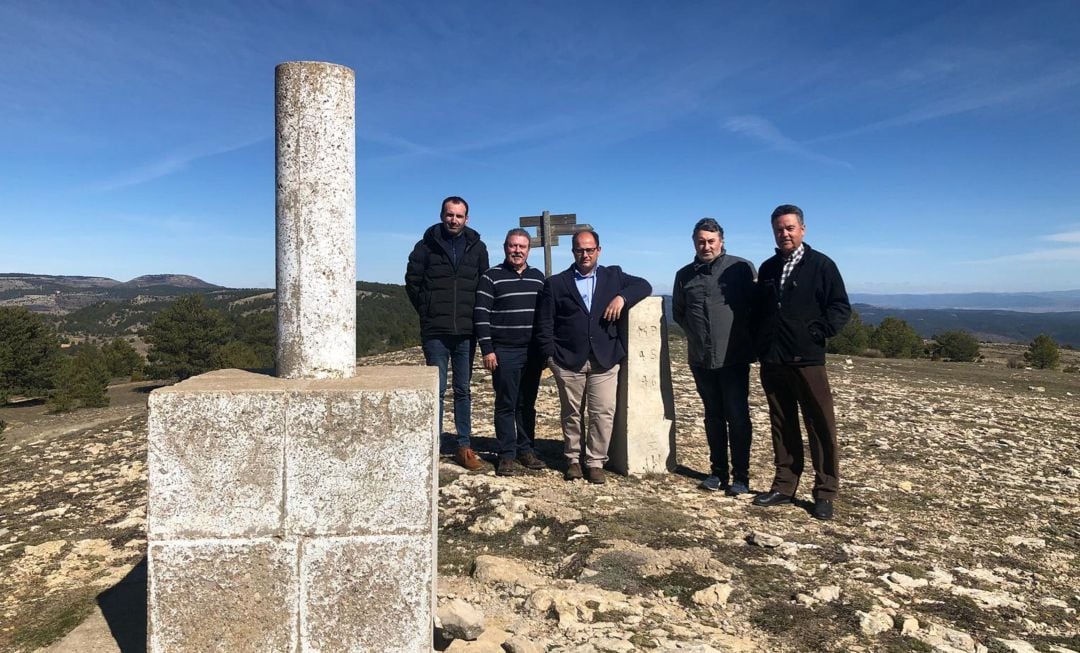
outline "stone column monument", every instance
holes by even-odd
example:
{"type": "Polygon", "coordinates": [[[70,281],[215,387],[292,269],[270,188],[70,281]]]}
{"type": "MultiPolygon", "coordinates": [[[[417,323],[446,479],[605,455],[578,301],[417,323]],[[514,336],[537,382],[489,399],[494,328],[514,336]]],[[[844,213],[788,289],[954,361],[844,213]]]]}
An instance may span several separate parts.
{"type": "Polygon", "coordinates": [[[284,378],[340,378],[353,376],[356,361],[355,162],[354,74],[351,69],[330,64],[298,62],[279,65],[276,72],[276,146],[277,350],[277,374],[284,378]]]}
{"type": "Polygon", "coordinates": [[[668,347],[668,337],[662,298],[653,296],[643,300],[631,308],[624,323],[624,336],[628,353],[620,372],[618,401],[614,428],[609,451],[609,466],[615,471],[631,475],[673,471],[675,467],[675,435],[674,404],[668,347]]]}
{"type": "Polygon", "coordinates": [[[438,380],[434,367],[355,368],[355,296],[353,71],[326,63],[284,63],[277,68],[278,377],[235,370],[214,371],[153,392],[149,398],[148,649],[151,653],[202,651],[248,652],[431,651],[435,598],[438,380]]]}

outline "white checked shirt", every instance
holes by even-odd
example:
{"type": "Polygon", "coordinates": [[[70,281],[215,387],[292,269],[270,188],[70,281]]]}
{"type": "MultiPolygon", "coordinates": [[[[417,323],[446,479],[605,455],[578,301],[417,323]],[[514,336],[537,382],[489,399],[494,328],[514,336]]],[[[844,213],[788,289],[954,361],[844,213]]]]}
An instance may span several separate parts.
{"type": "Polygon", "coordinates": [[[804,253],[804,247],[802,244],[785,260],[780,281],[780,292],[782,293],[787,280],[795,266],[799,263],[804,253]]]}

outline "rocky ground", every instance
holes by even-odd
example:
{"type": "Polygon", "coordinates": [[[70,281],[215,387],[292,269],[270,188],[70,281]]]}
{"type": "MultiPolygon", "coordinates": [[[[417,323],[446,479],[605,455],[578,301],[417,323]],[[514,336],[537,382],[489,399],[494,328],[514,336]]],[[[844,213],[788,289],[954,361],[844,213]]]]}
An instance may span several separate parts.
{"type": "MultiPolygon", "coordinates": [[[[470,474],[446,461],[440,467],[439,606],[444,629],[460,639],[437,642],[451,651],[552,651],[615,652],[640,650],[739,651],[1080,651],[1080,374],[1007,368],[1003,362],[1019,352],[995,348],[981,365],[839,357],[829,361],[841,432],[843,485],[834,522],[811,520],[806,504],[765,509],[696,488],[708,467],[699,407],[681,341],[672,342],[680,467],[673,474],[634,479],[611,476],[604,486],[562,481],[557,393],[546,379],[540,393],[540,454],[553,468],[499,479],[490,468],[470,474]]],[[[9,424],[0,451],[0,651],[32,651],[83,625],[49,651],[139,650],[145,594],[120,589],[140,583],[139,563],[145,554],[145,413],[127,404],[82,421],[0,411],[9,424]]],[[[763,398],[755,386],[751,399],[755,432],[751,487],[768,490],[771,456],[763,398]]],[[[474,378],[474,422],[480,451],[493,450],[490,380],[480,368],[474,378]]],[[[420,364],[418,349],[366,359],[366,364],[420,364]]]]}

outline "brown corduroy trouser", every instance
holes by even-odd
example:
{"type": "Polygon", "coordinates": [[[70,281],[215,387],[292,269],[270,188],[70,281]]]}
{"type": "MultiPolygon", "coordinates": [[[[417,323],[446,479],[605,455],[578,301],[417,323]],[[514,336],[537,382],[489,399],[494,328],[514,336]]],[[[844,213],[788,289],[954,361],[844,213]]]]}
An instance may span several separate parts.
{"type": "Polygon", "coordinates": [[[804,467],[804,453],[798,418],[800,409],[804,420],[815,476],[813,495],[815,499],[833,499],[838,491],[839,479],[839,450],[833,400],[824,365],[802,367],[763,363],[760,372],[761,383],[769,405],[771,429],[774,452],[775,474],[771,490],[794,496],[804,467]]]}

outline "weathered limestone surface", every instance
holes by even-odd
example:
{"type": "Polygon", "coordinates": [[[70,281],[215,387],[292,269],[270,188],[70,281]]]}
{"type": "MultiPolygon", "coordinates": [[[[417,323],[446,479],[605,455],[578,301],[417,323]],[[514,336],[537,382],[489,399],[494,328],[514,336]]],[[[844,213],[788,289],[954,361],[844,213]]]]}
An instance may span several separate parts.
{"type": "Polygon", "coordinates": [[[636,304],[629,312],[624,322],[627,357],[620,371],[618,405],[612,441],[609,449],[610,467],[616,471],[632,475],[671,471],[675,469],[675,429],[673,393],[662,297],[649,297],[636,304]]]}
{"type": "Polygon", "coordinates": [[[434,548],[421,538],[405,536],[386,536],[374,538],[317,538],[304,545],[300,572],[304,581],[301,601],[306,610],[300,623],[302,651],[380,651],[410,653],[431,651],[433,607],[434,548]]]}
{"type": "Polygon", "coordinates": [[[355,368],[355,278],[355,74],[349,67],[317,62],[292,62],[279,65],[276,70],[276,215],[278,343],[277,348],[278,375],[287,378],[342,378],[351,376],[355,368]]]}
{"type": "Polygon", "coordinates": [[[155,572],[148,590],[149,619],[154,629],[147,649],[153,653],[171,651],[293,651],[296,640],[295,624],[298,612],[297,543],[267,538],[258,540],[149,542],[148,553],[155,572]]]}
{"type": "Polygon", "coordinates": [[[434,493],[437,456],[437,375],[431,367],[369,367],[351,379],[283,379],[234,370],[212,372],[151,393],[149,429],[149,651],[429,651],[434,604],[436,499],[434,493]]]}

